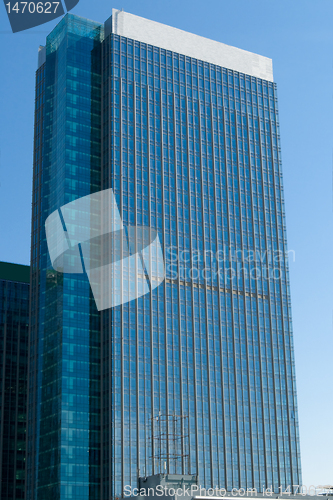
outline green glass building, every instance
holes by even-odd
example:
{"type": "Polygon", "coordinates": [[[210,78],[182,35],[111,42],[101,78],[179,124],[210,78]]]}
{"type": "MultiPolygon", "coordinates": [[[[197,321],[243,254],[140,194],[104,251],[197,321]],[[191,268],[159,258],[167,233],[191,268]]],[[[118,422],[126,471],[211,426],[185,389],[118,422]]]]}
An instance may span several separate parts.
{"type": "Polygon", "coordinates": [[[0,262],[0,412],[0,496],[2,500],[15,500],[24,499],[25,481],[27,401],[28,342],[29,320],[29,292],[30,270],[29,266],[0,262]]]}
{"type": "Polygon", "coordinates": [[[33,197],[31,337],[30,344],[27,500],[66,499],[111,499],[122,496],[126,485],[136,486],[138,477],[160,473],[165,467],[169,474],[197,474],[202,487],[253,488],[274,487],[301,484],[301,473],[294,360],[276,87],[270,59],[122,12],[114,9],[105,26],[68,14],[47,38],[46,46],[40,48],[36,84],[36,104],[33,197]],[[112,188],[124,226],[147,226],[158,232],[165,260],[165,279],[161,285],[138,299],[98,313],[86,274],[69,274],[54,271],[49,257],[44,227],[47,217],[57,209],[64,232],[66,227],[60,207],[82,197],[112,188]],[[151,422],[162,416],[171,422],[177,415],[189,422],[178,449],[173,448],[172,431],[167,425],[165,442],[156,456],[151,422]]]}
{"type": "Polygon", "coordinates": [[[100,318],[92,299],[89,283],[84,275],[64,275],[53,271],[49,261],[44,224],[48,215],[59,207],[75,199],[100,190],[101,76],[101,35],[103,31],[99,25],[68,14],[48,36],[44,52],[45,60],[37,71],[35,125],[31,277],[32,294],[30,346],[27,498],[47,499],[52,498],[99,499],[100,469],[100,318]]]}

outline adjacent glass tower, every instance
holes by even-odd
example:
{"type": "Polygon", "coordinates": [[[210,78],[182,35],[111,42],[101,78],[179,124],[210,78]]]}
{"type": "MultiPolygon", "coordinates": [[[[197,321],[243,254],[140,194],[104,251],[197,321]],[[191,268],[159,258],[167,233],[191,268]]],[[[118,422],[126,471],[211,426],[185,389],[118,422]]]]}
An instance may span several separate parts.
{"type": "Polygon", "coordinates": [[[161,472],[198,474],[202,487],[255,488],[301,484],[301,476],[294,363],[276,89],[269,59],[114,10],[104,27],[69,14],[53,29],[40,53],[37,75],[32,255],[31,349],[29,378],[28,499],[108,499],[122,496],[125,485],[137,486],[137,477],[161,472]],[[44,222],[50,213],[76,198],[112,187],[124,225],[148,226],[158,231],[164,254],[166,278],[158,288],[135,301],[98,313],[85,276],[55,273],[52,269],[45,240],[44,222]],[[167,427],[165,444],[156,452],[152,419],[163,418],[171,422],[177,414],[189,423],[177,445],[171,437],[172,429],[167,427]]]}
{"type": "Polygon", "coordinates": [[[100,173],[101,143],[101,42],[102,28],[99,24],[68,15],[57,26],[47,38],[46,46],[39,53],[39,68],[37,72],[35,123],[31,272],[32,276],[31,326],[30,340],[27,491],[27,499],[99,499],[100,471],[100,319],[91,295],[89,283],[84,275],[72,275],[57,273],[52,269],[45,239],[45,220],[54,210],[76,199],[101,189],[100,173]]]}
{"type": "Polygon", "coordinates": [[[25,481],[27,407],[26,403],[27,391],[28,339],[29,323],[29,291],[30,271],[29,266],[0,262],[0,412],[0,496],[2,500],[15,500],[24,499],[25,481]]]}

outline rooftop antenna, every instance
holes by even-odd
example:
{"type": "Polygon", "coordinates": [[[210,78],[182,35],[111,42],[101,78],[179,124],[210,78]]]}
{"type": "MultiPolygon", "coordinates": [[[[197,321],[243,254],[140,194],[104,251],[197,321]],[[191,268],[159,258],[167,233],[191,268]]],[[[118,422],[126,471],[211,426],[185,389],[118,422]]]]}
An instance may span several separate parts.
{"type": "Polygon", "coordinates": [[[189,420],[187,415],[178,415],[174,412],[169,414],[164,414],[160,411],[148,419],[148,448],[150,448],[151,455],[148,457],[151,461],[153,474],[189,474],[190,463],[189,454],[189,420]]]}

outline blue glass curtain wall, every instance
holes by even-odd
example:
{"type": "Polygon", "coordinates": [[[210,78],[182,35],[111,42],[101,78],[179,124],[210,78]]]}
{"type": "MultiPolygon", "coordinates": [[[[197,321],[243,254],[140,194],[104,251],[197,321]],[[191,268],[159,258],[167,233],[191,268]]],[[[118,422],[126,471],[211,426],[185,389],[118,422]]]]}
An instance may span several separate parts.
{"type": "Polygon", "coordinates": [[[189,463],[169,462],[166,469],[171,473],[198,473],[201,486],[242,487],[278,487],[301,482],[294,364],[276,88],[275,84],[111,34],[103,43],[103,188],[113,187],[125,224],[148,225],[158,230],[163,244],[167,272],[165,282],[150,294],[105,314],[103,377],[103,446],[105,450],[103,472],[103,498],[120,495],[126,485],[136,486],[137,475],[148,475],[161,471],[151,456],[149,418],[161,414],[187,415],[189,419],[189,463]]]}
{"type": "Polygon", "coordinates": [[[30,476],[26,498],[39,500],[52,498],[90,500],[100,498],[100,321],[87,278],[82,274],[62,274],[54,271],[49,260],[44,227],[46,218],[55,210],[76,199],[101,189],[100,175],[101,95],[101,40],[103,29],[100,24],[67,14],[47,38],[45,64],[37,73],[37,82],[43,72],[43,109],[39,111],[37,98],[36,114],[43,113],[42,164],[35,163],[34,182],[38,183],[38,169],[41,168],[40,188],[33,201],[33,221],[32,262],[37,276],[31,315],[39,320],[32,327],[31,345],[36,345],[35,357],[31,359],[29,407],[32,421],[29,442],[28,472],[30,476]]]}

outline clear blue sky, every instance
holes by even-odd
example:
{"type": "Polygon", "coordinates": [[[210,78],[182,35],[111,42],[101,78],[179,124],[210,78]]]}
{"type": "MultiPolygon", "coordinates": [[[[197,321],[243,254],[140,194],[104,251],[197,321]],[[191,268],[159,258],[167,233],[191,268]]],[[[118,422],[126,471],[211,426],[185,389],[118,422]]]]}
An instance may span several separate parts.
{"type": "MultiPolygon", "coordinates": [[[[333,284],[332,245],[333,241],[332,164],[333,111],[332,107],[333,1],[326,0],[117,0],[113,3],[106,1],[81,0],[72,13],[102,22],[110,16],[112,7],[117,8],[228,44],[272,58],[275,79],[278,89],[288,240],[288,247],[296,252],[296,260],[290,263],[290,270],[303,474],[303,485],[333,484],[333,333],[332,328],[333,284]]],[[[30,251],[30,225],[34,97],[34,75],[36,67],[38,46],[45,43],[45,37],[54,26],[56,21],[22,33],[12,34],[3,4],[0,8],[0,43],[1,65],[0,94],[1,105],[0,136],[0,260],[28,264],[30,251]]]]}

